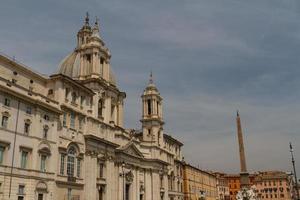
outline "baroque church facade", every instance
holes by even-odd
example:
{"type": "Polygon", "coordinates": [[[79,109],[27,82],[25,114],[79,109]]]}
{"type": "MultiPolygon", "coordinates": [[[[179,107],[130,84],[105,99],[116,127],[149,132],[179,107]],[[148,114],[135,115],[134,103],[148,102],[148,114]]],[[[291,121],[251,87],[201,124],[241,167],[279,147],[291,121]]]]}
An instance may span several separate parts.
{"type": "Polygon", "coordinates": [[[0,56],[0,200],[178,200],[183,199],[183,179],[182,166],[183,162],[182,143],[164,132],[162,98],[150,75],[150,80],[141,97],[142,103],[141,130],[125,129],[123,125],[123,108],[126,94],[117,87],[115,78],[110,65],[111,54],[100,36],[98,22],[91,26],[87,14],[84,24],[77,34],[77,45],[74,51],[61,62],[58,73],[48,76],[42,75],[32,70],[26,66],[4,55],[0,56]]]}

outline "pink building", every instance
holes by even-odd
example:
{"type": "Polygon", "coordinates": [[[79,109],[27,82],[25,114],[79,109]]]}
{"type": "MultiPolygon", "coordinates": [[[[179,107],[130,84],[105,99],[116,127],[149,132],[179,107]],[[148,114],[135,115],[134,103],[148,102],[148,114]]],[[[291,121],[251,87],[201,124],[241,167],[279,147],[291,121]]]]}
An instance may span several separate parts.
{"type": "Polygon", "coordinates": [[[270,200],[291,200],[291,178],[287,173],[279,171],[269,171],[265,172],[258,172],[258,173],[255,178],[254,183],[256,187],[256,191],[259,198],[259,199],[270,200]]]}

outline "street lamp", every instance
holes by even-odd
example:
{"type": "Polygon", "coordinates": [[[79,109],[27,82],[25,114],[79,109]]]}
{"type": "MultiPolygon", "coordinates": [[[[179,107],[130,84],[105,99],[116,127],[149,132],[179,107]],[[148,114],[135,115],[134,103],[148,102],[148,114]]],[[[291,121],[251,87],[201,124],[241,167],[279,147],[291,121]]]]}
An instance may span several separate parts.
{"type": "Polygon", "coordinates": [[[300,200],[299,193],[298,185],[298,181],[296,173],[295,162],[294,158],[293,151],[292,143],[290,141],[290,151],[292,159],[293,170],[294,172],[295,186],[297,198],[297,200],[300,200]]]}

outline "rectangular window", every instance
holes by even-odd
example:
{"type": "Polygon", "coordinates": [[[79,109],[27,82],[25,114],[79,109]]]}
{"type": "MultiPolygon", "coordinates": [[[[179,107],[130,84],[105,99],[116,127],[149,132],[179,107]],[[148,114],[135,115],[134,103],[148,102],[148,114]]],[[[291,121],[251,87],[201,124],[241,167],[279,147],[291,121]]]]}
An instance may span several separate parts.
{"type": "Polygon", "coordinates": [[[65,159],[65,155],[63,154],[61,154],[60,168],[60,174],[63,175],[64,175],[64,171],[65,159]]]}
{"type": "Polygon", "coordinates": [[[71,193],[72,195],[72,189],[70,188],[68,188],[68,195],[67,193],[68,198],[66,199],[70,200],[72,198],[71,193]]]}
{"type": "Polygon", "coordinates": [[[79,120],[79,129],[82,129],[83,121],[83,119],[81,117],[79,120]]]}
{"type": "Polygon", "coordinates": [[[99,163],[99,177],[102,178],[104,177],[104,164],[103,163],[99,163]]]}
{"type": "Polygon", "coordinates": [[[77,159],[77,177],[79,178],[81,174],[81,160],[79,159],[77,159]]]}
{"type": "Polygon", "coordinates": [[[27,106],[26,109],[26,113],[28,114],[32,114],[32,110],[30,106],[27,106]]]}
{"type": "Polygon", "coordinates": [[[44,194],[40,193],[38,195],[38,200],[43,200],[43,195],[44,194]]]}
{"type": "Polygon", "coordinates": [[[19,185],[18,192],[19,195],[24,195],[25,194],[24,189],[25,191],[25,185],[19,185]]]}
{"type": "Polygon", "coordinates": [[[75,128],[75,116],[74,112],[71,112],[70,125],[71,128],[75,128]]]}
{"type": "Polygon", "coordinates": [[[75,160],[75,157],[71,156],[68,156],[67,159],[67,175],[71,177],[74,177],[75,160]]]}
{"type": "Polygon", "coordinates": [[[163,188],[163,176],[160,176],[160,188],[163,188]]]}
{"type": "Polygon", "coordinates": [[[4,105],[8,107],[10,107],[10,99],[9,98],[5,98],[4,105]]]}
{"type": "Polygon", "coordinates": [[[30,124],[27,122],[25,122],[24,127],[24,134],[28,135],[30,130],[30,124]]]}
{"type": "Polygon", "coordinates": [[[1,146],[0,147],[0,164],[3,164],[4,154],[4,152],[5,148],[1,146]]]}
{"type": "Polygon", "coordinates": [[[68,99],[69,92],[69,88],[66,88],[65,91],[65,98],[68,99]]]}
{"type": "Polygon", "coordinates": [[[8,122],[8,117],[6,116],[2,116],[1,126],[4,128],[7,128],[8,122]]]}
{"type": "Polygon", "coordinates": [[[21,151],[21,168],[25,169],[27,166],[28,154],[29,153],[25,151],[21,151]]]}
{"type": "Polygon", "coordinates": [[[48,135],[49,126],[48,128],[48,126],[44,126],[43,131],[43,138],[46,139],[47,139],[48,135]]]}
{"type": "Polygon", "coordinates": [[[63,125],[65,128],[66,124],[66,122],[67,118],[66,120],[67,117],[65,112],[63,115],[63,125]]]}
{"type": "Polygon", "coordinates": [[[46,162],[47,156],[45,155],[41,155],[41,164],[40,162],[41,166],[40,164],[40,170],[44,172],[46,171],[46,162]]]}
{"type": "Polygon", "coordinates": [[[85,97],[83,96],[81,96],[80,105],[83,106],[85,99],[85,97]]]}

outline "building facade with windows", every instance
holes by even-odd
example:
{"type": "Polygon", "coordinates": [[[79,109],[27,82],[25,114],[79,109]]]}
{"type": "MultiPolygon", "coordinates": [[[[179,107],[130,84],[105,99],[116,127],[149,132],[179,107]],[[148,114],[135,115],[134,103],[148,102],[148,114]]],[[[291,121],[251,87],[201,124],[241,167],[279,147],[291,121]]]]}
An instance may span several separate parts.
{"type": "MultiPolygon", "coordinates": [[[[228,174],[224,176],[227,178],[229,188],[229,192],[230,200],[236,200],[236,196],[240,190],[241,189],[240,174],[228,174]]],[[[253,186],[254,184],[255,174],[251,174],[249,175],[250,185],[253,186]]]]}
{"type": "Polygon", "coordinates": [[[229,186],[228,181],[225,176],[226,174],[218,172],[216,172],[214,173],[217,179],[217,184],[218,198],[216,199],[223,200],[230,200],[229,191],[229,186]]]}
{"type": "Polygon", "coordinates": [[[125,93],[118,88],[110,64],[111,55],[100,36],[98,22],[91,26],[87,15],[84,24],[77,34],[77,47],[61,63],[57,73],[49,76],[42,75],[21,64],[5,55],[0,55],[0,118],[1,122],[0,133],[0,200],[116,200],[120,199],[129,200],[169,200],[176,200],[183,199],[183,184],[182,143],[164,132],[162,98],[150,75],[150,80],[142,95],[142,107],[141,130],[125,129],[123,125],[123,116],[125,93]]]}
{"type": "Polygon", "coordinates": [[[183,168],[184,190],[184,200],[214,200],[218,199],[217,183],[217,179],[216,175],[212,173],[198,168],[186,163],[184,163],[183,168]]]}
{"type": "Polygon", "coordinates": [[[263,172],[258,172],[258,173],[255,178],[254,181],[256,188],[256,192],[259,199],[272,200],[276,199],[279,200],[290,200],[292,195],[292,177],[286,173],[281,171],[267,171],[263,172]]]}

